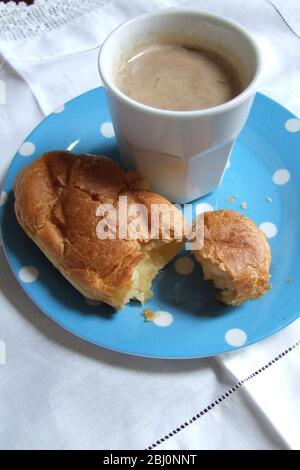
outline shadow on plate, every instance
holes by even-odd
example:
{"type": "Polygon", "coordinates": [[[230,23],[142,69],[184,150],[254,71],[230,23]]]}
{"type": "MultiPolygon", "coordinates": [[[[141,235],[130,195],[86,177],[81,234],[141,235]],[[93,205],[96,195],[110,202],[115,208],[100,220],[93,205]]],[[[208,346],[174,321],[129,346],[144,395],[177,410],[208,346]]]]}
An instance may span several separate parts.
{"type": "MultiPolygon", "coordinates": [[[[231,308],[216,300],[217,291],[214,287],[211,282],[204,281],[201,266],[194,260],[194,270],[188,275],[181,275],[176,272],[174,268],[174,264],[172,261],[159,275],[156,280],[154,288],[154,293],[158,303],[163,306],[164,305],[172,306],[173,309],[178,309],[182,312],[200,317],[206,317],[211,318],[226,314],[230,312],[231,308]]],[[[192,255],[188,252],[182,252],[180,254],[194,259],[192,255]]]]}

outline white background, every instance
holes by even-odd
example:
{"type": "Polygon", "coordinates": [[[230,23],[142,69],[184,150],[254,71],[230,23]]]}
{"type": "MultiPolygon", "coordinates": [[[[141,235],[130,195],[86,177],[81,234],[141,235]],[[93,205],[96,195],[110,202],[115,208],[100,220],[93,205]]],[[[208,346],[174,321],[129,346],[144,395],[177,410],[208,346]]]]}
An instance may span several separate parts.
{"type": "MultiPolygon", "coordinates": [[[[0,248],[0,340],[6,344],[6,365],[0,365],[0,449],[142,449],[148,447],[204,409],[226,391],[300,340],[300,321],[273,337],[245,350],[206,360],[176,361],[161,361],[124,356],[87,344],[61,329],[44,316],[23,293],[13,276],[0,248]]],[[[236,0],[160,1],[156,0],[138,1],[112,0],[65,25],[36,37],[14,41],[0,40],[0,63],[6,61],[0,72],[0,79],[6,84],[6,105],[0,104],[0,182],[16,151],[32,128],[46,115],[71,98],[99,85],[97,62],[98,46],[113,28],[130,17],[157,8],[182,4],[222,14],[240,22],[250,30],[262,48],[264,56],[264,75],[260,89],[300,116],[300,40],[289,30],[271,4],[263,0],[247,2],[236,0]]],[[[277,449],[300,448],[300,416],[299,393],[300,383],[299,348],[295,348],[273,365],[250,380],[202,417],[159,445],[157,449],[277,449]]],[[[300,34],[300,4],[298,0],[273,1],[295,31],[300,34]]],[[[47,2],[40,0],[41,9],[47,2]]]]}

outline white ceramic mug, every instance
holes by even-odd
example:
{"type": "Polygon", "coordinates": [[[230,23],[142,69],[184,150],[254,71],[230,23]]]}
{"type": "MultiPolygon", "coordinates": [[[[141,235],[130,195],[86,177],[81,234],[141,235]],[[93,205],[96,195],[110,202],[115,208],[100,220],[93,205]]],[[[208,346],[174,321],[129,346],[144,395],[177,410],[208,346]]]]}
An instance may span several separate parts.
{"type": "Polygon", "coordinates": [[[254,41],[244,29],[237,24],[223,17],[190,9],[175,8],[166,10],[161,10],[137,17],[122,25],[109,35],[102,46],[99,56],[99,71],[106,90],[110,109],[121,157],[127,168],[136,167],[149,183],[153,190],[178,203],[186,203],[213,191],[220,183],[235,140],[243,127],[248,116],[255,93],[261,69],[261,60],[259,51],[254,41]],[[204,42],[213,46],[221,47],[236,60],[245,75],[246,85],[238,96],[223,104],[206,109],[187,111],[172,111],[154,108],[138,102],[125,95],[116,85],[115,80],[118,67],[124,58],[136,47],[156,40],[164,35],[179,35],[200,44],[204,42]]]}

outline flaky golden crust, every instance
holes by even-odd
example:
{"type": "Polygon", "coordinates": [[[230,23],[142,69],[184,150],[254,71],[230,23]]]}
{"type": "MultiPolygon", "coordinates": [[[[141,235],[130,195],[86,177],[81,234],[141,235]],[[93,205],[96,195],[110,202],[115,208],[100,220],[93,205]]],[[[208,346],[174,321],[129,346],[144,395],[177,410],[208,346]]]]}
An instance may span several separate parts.
{"type": "MultiPolygon", "coordinates": [[[[15,212],[19,223],[27,234],[71,283],[84,295],[93,299],[101,300],[117,308],[121,307],[128,300],[127,295],[132,283],[133,270],[148,254],[144,248],[150,240],[143,238],[139,240],[128,239],[102,240],[97,237],[96,228],[100,218],[95,214],[100,204],[111,203],[117,208],[119,195],[127,195],[131,203],[142,202],[149,205],[154,201],[166,204],[170,212],[181,218],[176,208],[166,199],[147,190],[147,185],[137,172],[130,172],[126,175],[118,165],[108,158],[85,155],[76,156],[69,152],[58,151],[46,153],[19,173],[15,183],[15,212]]],[[[178,252],[184,240],[173,241],[172,236],[166,243],[176,243],[175,251],[178,252]]],[[[157,261],[159,268],[163,267],[170,259],[170,252],[167,257],[157,261]]]]}
{"type": "Polygon", "coordinates": [[[204,213],[204,244],[202,248],[194,252],[197,260],[202,264],[206,278],[214,281],[216,286],[222,289],[218,299],[232,305],[239,305],[246,300],[258,298],[269,290],[269,270],[271,262],[271,251],[264,233],[248,218],[238,212],[227,210],[219,210],[204,213]]]}

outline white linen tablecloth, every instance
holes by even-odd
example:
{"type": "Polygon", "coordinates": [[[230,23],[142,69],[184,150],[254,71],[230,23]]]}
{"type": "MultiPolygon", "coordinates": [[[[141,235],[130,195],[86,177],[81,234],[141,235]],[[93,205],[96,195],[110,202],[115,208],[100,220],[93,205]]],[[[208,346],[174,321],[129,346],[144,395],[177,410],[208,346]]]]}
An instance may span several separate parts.
{"type": "MultiPolygon", "coordinates": [[[[71,335],[49,320],[26,296],[16,282],[0,248],[0,449],[300,449],[300,408],[299,401],[300,375],[300,320],[273,337],[244,350],[209,359],[182,361],[151,360],[126,356],[91,345],[71,335]]],[[[158,8],[185,5],[222,14],[240,22],[256,37],[264,52],[264,75],[260,90],[300,115],[300,2],[291,0],[255,0],[247,3],[241,0],[193,0],[189,1],[157,0],[92,0],[64,2],[37,0],[28,17],[28,8],[0,5],[0,93],[0,134],[1,150],[0,183],[14,154],[31,129],[46,115],[66,101],[83,92],[99,85],[97,66],[98,47],[109,32],[122,22],[138,14],[158,8]]]]}

